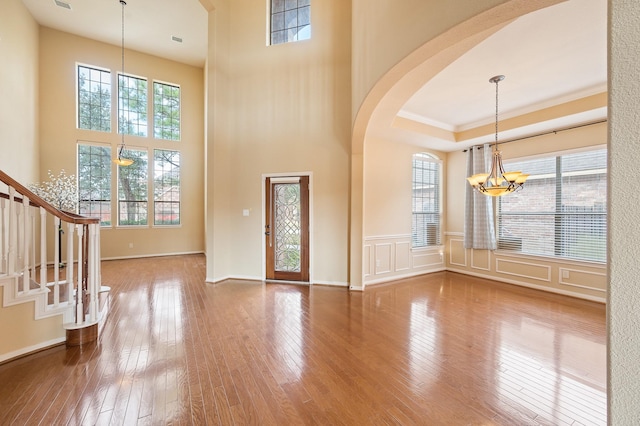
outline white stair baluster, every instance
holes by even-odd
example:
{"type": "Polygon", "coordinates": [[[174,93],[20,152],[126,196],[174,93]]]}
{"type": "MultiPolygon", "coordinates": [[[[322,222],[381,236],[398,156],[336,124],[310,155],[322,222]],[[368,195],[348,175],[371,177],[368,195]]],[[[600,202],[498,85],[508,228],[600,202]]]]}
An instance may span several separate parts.
{"type": "Polygon", "coordinates": [[[60,280],[59,267],[60,266],[58,261],[59,257],[59,246],[60,236],[59,229],[61,222],[58,217],[54,217],[54,260],[53,258],[54,266],[54,305],[57,307],[60,301],[60,293],[59,284],[60,280]]]}
{"type": "Polygon", "coordinates": [[[8,265],[7,272],[10,276],[15,274],[16,260],[17,232],[17,215],[16,211],[17,209],[15,199],[15,190],[13,187],[9,187],[9,234],[8,257],[8,265]]]}
{"type": "Polygon", "coordinates": [[[8,247],[7,239],[6,214],[6,201],[4,198],[0,198],[0,251],[1,249],[0,258],[0,272],[7,273],[7,245],[8,247]]]}
{"type": "Polygon", "coordinates": [[[47,265],[46,256],[47,252],[46,241],[46,218],[47,220],[46,210],[42,207],[39,208],[40,216],[40,286],[43,291],[46,287],[47,281],[47,265]]]}
{"type": "Polygon", "coordinates": [[[77,225],[78,239],[78,270],[77,274],[78,278],[76,296],[76,323],[81,325],[84,321],[83,291],[82,287],[83,267],[83,243],[82,245],[83,228],[81,225],[77,225]]]}

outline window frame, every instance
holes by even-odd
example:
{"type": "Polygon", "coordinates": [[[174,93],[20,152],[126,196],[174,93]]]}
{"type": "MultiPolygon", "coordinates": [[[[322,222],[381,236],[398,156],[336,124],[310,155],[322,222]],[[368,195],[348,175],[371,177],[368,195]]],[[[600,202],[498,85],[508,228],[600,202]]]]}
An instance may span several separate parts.
{"type": "MultiPolygon", "coordinates": [[[[153,118],[153,138],[159,140],[163,140],[180,142],[182,138],[182,90],[181,85],[158,80],[152,80],[152,90],[151,97],[152,95],[153,118]],[[165,138],[157,135],[157,122],[156,85],[169,86],[178,89],[178,101],[177,138],[165,138]]],[[[161,99],[165,99],[164,95],[161,99]]]]}
{"type": "Polygon", "coordinates": [[[116,223],[118,228],[140,228],[149,227],[150,206],[149,205],[149,195],[150,179],[149,148],[145,147],[136,147],[127,145],[123,154],[125,158],[134,158],[134,164],[127,166],[116,165],[116,211],[117,219],[116,223]],[[132,151],[144,152],[146,155],[146,167],[143,169],[146,174],[144,179],[138,178],[137,180],[146,187],[142,193],[146,197],[142,200],[128,200],[125,198],[121,198],[121,182],[120,175],[123,168],[127,173],[139,166],[140,159],[132,155],[132,151]],[[133,223],[135,224],[122,223],[121,216],[121,203],[145,203],[146,215],[143,223],[133,223]]]}
{"type": "Polygon", "coordinates": [[[182,154],[179,150],[160,148],[153,148],[153,174],[152,172],[153,179],[153,227],[180,227],[182,224],[181,220],[182,218],[182,183],[181,166],[182,154]],[[158,170],[157,168],[156,151],[167,151],[177,153],[179,162],[177,167],[178,189],[178,200],[165,201],[157,200],[157,183],[156,174],[158,170]],[[177,204],[178,217],[177,223],[157,223],[157,217],[159,210],[157,207],[159,203],[164,203],[177,204]]]}
{"type": "MultiPolygon", "coordinates": [[[[411,160],[411,250],[417,250],[442,247],[442,208],[443,186],[443,161],[433,154],[426,152],[417,152],[412,155],[411,160]],[[434,171],[437,175],[436,182],[427,182],[423,179],[420,183],[423,185],[433,185],[436,189],[436,193],[434,197],[430,197],[436,205],[436,211],[416,211],[418,200],[416,195],[416,161],[420,161],[435,164],[438,168],[434,171]],[[435,222],[420,221],[425,225],[430,225],[435,224],[435,231],[430,231],[428,226],[418,230],[418,224],[417,215],[435,215],[437,219],[435,222]],[[429,238],[434,238],[433,242],[429,244],[429,238]],[[423,240],[425,244],[418,244],[419,240],[423,240]],[[422,237],[418,238],[419,233],[422,237]]],[[[420,197],[421,203],[424,207],[424,201],[425,197],[420,197]]]]}
{"type": "Polygon", "coordinates": [[[307,40],[311,40],[311,0],[267,0],[267,45],[269,46],[285,44],[307,40]],[[287,26],[286,19],[287,12],[291,15],[291,11],[295,11],[296,26],[287,26]],[[282,11],[278,10],[274,12],[274,2],[281,1],[283,5],[282,11]],[[275,15],[282,15],[282,29],[278,24],[273,22],[280,18],[275,15]],[[280,33],[284,36],[281,41],[277,41],[274,37],[276,33],[280,33]],[[287,9],[287,3],[295,1],[297,6],[287,9]],[[306,19],[302,25],[297,25],[302,13],[302,19],[306,19]],[[307,8],[307,12],[306,17],[302,9],[307,8]],[[274,25],[278,26],[276,30],[274,30],[274,25]],[[289,32],[295,30],[294,34],[289,32]]]}
{"type": "Polygon", "coordinates": [[[135,136],[145,138],[149,138],[149,79],[146,77],[136,75],[128,73],[118,72],[117,77],[117,133],[131,136],[135,136]],[[144,117],[144,124],[140,124],[141,121],[139,120],[132,124],[139,131],[135,133],[125,132],[125,127],[121,121],[123,117],[122,112],[127,112],[127,116],[128,118],[130,113],[139,114],[139,112],[128,109],[124,111],[124,106],[121,106],[124,102],[121,96],[121,78],[140,80],[146,82],[145,95],[140,99],[144,99],[145,104],[144,117]],[[140,134],[140,128],[144,128],[144,134],[140,134]]]}
{"type": "Polygon", "coordinates": [[[76,129],[81,130],[85,130],[96,131],[106,133],[111,133],[113,129],[112,115],[113,101],[113,74],[110,69],[101,67],[99,66],[76,62],[75,67],[76,79],[75,83],[76,97],[76,129]],[[109,104],[108,108],[108,129],[97,129],[90,127],[81,127],[81,104],[80,100],[81,96],[80,85],[80,68],[83,68],[97,71],[103,73],[108,73],[109,77],[109,93],[108,100],[109,104]]]}
{"type": "MultiPolygon", "coordinates": [[[[602,144],[582,148],[558,151],[530,156],[515,158],[504,161],[505,169],[508,164],[545,159],[554,160],[555,165],[554,172],[546,175],[553,177],[554,211],[526,211],[502,213],[502,202],[508,197],[512,197],[512,193],[499,198],[495,206],[496,228],[496,237],[498,244],[498,251],[503,253],[541,257],[558,261],[581,262],[600,264],[606,264],[606,250],[608,226],[607,227],[608,213],[606,200],[601,204],[603,211],[572,212],[562,211],[562,199],[557,198],[565,193],[564,188],[568,184],[563,184],[562,179],[557,179],[572,176],[583,176],[601,174],[603,169],[605,176],[604,181],[606,186],[607,176],[609,172],[608,165],[605,160],[604,168],[596,168],[580,170],[578,175],[574,172],[567,172],[563,176],[561,168],[561,158],[567,156],[583,153],[593,153],[604,150],[606,157],[607,145],[602,144]],[[522,250],[522,243],[518,244],[513,238],[503,236],[502,216],[519,216],[548,216],[552,218],[554,225],[553,241],[554,247],[553,254],[522,250]],[[567,245],[572,235],[565,231],[568,218],[585,215],[601,217],[599,221],[605,225],[597,230],[604,231],[605,236],[600,242],[604,244],[603,256],[601,260],[586,257],[572,256],[567,254],[580,246],[576,243],[573,247],[567,245]]],[[[526,191],[536,180],[536,175],[532,174],[526,182],[522,191],[526,191]]]]}
{"type": "MultiPolygon", "coordinates": [[[[94,202],[105,203],[110,207],[108,213],[109,217],[108,224],[105,224],[102,219],[102,209],[100,209],[100,228],[112,228],[114,225],[112,203],[113,199],[112,184],[113,171],[112,170],[112,146],[107,143],[85,141],[83,140],[78,140],[76,147],[76,163],[77,171],[76,176],[78,192],[78,213],[85,216],[94,217],[91,214],[83,213],[82,209],[83,203],[90,203],[94,202]],[[97,191],[104,190],[109,194],[109,198],[106,200],[82,200],[81,197],[82,188],[80,180],[86,177],[86,173],[80,173],[80,146],[104,148],[109,153],[104,165],[108,173],[108,177],[106,181],[108,185],[108,190],[103,188],[97,191]]],[[[93,177],[89,177],[89,182],[94,182],[93,177]]]]}

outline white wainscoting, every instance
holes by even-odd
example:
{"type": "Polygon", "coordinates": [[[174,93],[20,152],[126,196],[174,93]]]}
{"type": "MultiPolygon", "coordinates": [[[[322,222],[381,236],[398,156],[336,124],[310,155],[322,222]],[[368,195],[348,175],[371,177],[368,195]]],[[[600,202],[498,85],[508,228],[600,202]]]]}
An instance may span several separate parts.
{"type": "Polygon", "coordinates": [[[411,248],[411,235],[401,235],[370,236],[365,238],[363,250],[363,274],[365,284],[375,284],[423,274],[433,272],[445,270],[444,255],[444,246],[415,249],[411,248]]]}
{"type": "Polygon", "coordinates": [[[446,232],[445,239],[448,255],[446,269],[450,271],[486,278],[522,286],[605,303],[607,287],[606,265],[594,263],[557,259],[547,257],[527,255],[503,250],[476,250],[464,248],[462,233],[446,232]]]}

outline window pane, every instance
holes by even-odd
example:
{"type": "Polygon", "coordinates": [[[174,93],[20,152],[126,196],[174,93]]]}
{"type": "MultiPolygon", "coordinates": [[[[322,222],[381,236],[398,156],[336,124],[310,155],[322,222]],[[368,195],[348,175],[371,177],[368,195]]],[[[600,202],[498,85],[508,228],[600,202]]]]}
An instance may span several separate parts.
{"type": "Polygon", "coordinates": [[[99,217],[101,226],[111,226],[111,150],[110,146],[78,144],[78,182],[79,214],[91,217],[99,217]]]}
{"type": "Polygon", "coordinates": [[[172,85],[154,82],[154,137],[159,139],[176,140],[180,140],[180,118],[181,114],[180,107],[180,87],[172,85]]]}
{"type": "Polygon", "coordinates": [[[272,33],[278,31],[284,30],[285,29],[285,25],[284,12],[282,13],[277,13],[272,15],[272,33]]]}
{"type": "Polygon", "coordinates": [[[118,166],[118,226],[148,225],[148,155],[146,150],[132,149],[126,149],[123,153],[123,157],[133,159],[134,163],[129,166],[118,166]]]}
{"type": "Polygon", "coordinates": [[[180,225],[180,153],[177,151],[163,150],[154,150],[154,225],[180,225]]]}
{"type": "Polygon", "coordinates": [[[285,4],[285,0],[272,0],[271,5],[271,13],[273,14],[284,11],[285,4]]]}
{"type": "Polygon", "coordinates": [[[310,8],[308,7],[304,7],[299,9],[298,10],[298,25],[302,26],[310,24],[310,8]]]}
{"type": "Polygon", "coordinates": [[[606,194],[607,190],[606,149],[597,150],[517,162],[505,162],[505,169],[520,170],[530,175],[523,190],[499,198],[499,248],[520,251],[524,253],[601,262],[606,261],[606,194]]]}
{"type": "Polygon", "coordinates": [[[118,102],[119,120],[119,133],[147,137],[147,80],[129,76],[119,75],[119,83],[118,88],[119,98],[118,102]]]}
{"type": "Polygon", "coordinates": [[[110,122],[111,112],[111,76],[109,71],[105,71],[78,65],[78,128],[83,129],[111,132],[110,122]]]}
{"type": "Polygon", "coordinates": [[[419,247],[440,245],[440,163],[437,159],[427,154],[417,154],[413,156],[412,181],[412,247],[419,247]]]}
{"type": "Polygon", "coordinates": [[[310,21],[310,0],[271,0],[271,26],[270,30],[271,34],[271,44],[278,44],[295,41],[310,39],[311,34],[310,21]]]}

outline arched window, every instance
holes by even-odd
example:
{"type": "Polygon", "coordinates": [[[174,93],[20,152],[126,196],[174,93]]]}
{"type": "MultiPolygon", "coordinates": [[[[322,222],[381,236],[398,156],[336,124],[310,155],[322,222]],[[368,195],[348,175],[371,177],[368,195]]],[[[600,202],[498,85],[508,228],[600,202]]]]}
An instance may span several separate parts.
{"type": "Polygon", "coordinates": [[[412,248],[435,246],[441,245],[441,161],[434,156],[426,153],[418,153],[413,156],[412,191],[412,248]]]}

